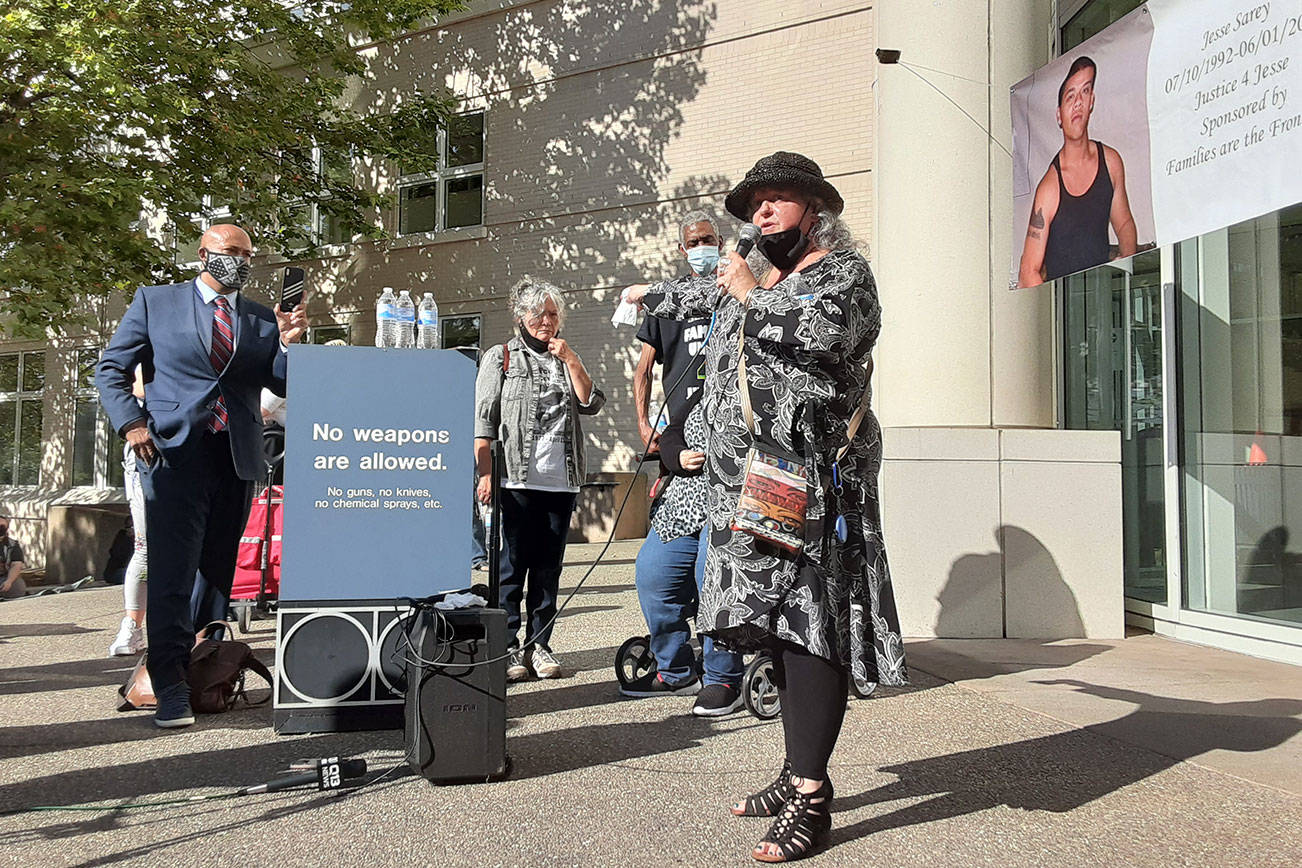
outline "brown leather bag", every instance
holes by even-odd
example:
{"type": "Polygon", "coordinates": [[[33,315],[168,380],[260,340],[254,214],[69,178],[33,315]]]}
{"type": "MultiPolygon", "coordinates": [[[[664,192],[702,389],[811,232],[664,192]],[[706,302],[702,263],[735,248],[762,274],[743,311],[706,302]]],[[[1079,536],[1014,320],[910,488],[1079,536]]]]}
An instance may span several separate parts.
{"type": "MultiPolygon", "coordinates": [[[[195,712],[209,714],[229,711],[241,696],[251,705],[260,705],[270,700],[270,694],[257,702],[249,702],[245,688],[245,672],[250,669],[271,685],[271,675],[266,666],[254,656],[250,645],[232,640],[219,641],[209,637],[215,627],[227,628],[225,622],[215,622],[205,627],[192,652],[188,676],[191,707],[195,712]]],[[[157,703],[146,664],[148,651],[140,657],[124,685],[118,689],[122,700],[118,707],[119,711],[156,709],[157,703]]]]}
{"type": "MultiPolygon", "coordinates": [[[[268,701],[271,694],[255,703],[248,700],[245,685],[245,672],[250,669],[271,685],[271,674],[265,665],[255,657],[249,645],[241,641],[204,638],[193,648],[188,675],[191,708],[197,713],[208,714],[227,712],[242,696],[249,705],[259,705],[268,701]]],[[[225,622],[214,622],[203,629],[202,634],[207,638],[215,627],[226,628],[225,622]]]]}
{"type": "Polygon", "coordinates": [[[157,703],[151,680],[146,667],[147,653],[142,654],[133,668],[126,682],[118,689],[123,701],[117,707],[117,711],[148,710],[156,708],[157,703]]]}

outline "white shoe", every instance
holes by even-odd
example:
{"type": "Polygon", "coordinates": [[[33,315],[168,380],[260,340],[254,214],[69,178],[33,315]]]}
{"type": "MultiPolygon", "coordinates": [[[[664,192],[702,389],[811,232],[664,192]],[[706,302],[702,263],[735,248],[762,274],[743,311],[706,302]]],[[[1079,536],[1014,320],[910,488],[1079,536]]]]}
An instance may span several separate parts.
{"type": "Polygon", "coordinates": [[[109,650],[109,656],[132,656],[141,652],[146,648],[146,642],[142,629],[127,615],[122,621],[119,631],[109,650]]]}
{"type": "Polygon", "coordinates": [[[530,663],[532,670],[539,679],[559,678],[562,673],[561,666],[549,649],[538,645],[533,648],[530,663]]]}
{"type": "Polygon", "coordinates": [[[527,659],[525,650],[520,648],[511,649],[506,672],[507,681],[512,682],[518,682],[528,680],[529,676],[529,670],[527,666],[527,659]]]}

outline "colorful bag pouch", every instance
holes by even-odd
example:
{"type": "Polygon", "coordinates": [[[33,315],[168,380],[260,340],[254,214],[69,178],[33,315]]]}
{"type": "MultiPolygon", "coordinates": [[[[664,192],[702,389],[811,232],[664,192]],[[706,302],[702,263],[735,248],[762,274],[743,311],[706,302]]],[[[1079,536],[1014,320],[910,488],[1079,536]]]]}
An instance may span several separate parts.
{"type": "Polygon", "coordinates": [[[803,547],[806,516],[809,498],[807,469],[800,458],[761,444],[755,424],[750,398],[744,351],[744,322],[739,339],[739,361],[740,397],[744,418],[752,437],[753,444],[748,451],[742,488],[737,508],[731,523],[733,529],[743,531],[793,553],[797,552],[803,547]]]}
{"type": "Polygon", "coordinates": [[[802,462],[782,457],[758,446],[751,446],[748,452],[742,489],[732,524],[733,529],[744,531],[793,553],[798,552],[803,545],[808,497],[807,470],[802,462]]]}

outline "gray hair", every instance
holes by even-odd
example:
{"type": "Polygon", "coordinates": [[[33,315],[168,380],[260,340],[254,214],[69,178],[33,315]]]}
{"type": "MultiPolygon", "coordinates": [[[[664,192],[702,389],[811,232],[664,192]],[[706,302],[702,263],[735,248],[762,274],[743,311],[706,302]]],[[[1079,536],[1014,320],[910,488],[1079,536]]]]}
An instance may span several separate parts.
{"type": "Polygon", "coordinates": [[[719,230],[718,225],[714,217],[703,210],[693,210],[684,215],[679,221],[678,238],[678,243],[681,245],[685,237],[686,232],[689,227],[701,222],[708,223],[714,230],[717,236],[719,230]]]}
{"type": "Polygon", "coordinates": [[[864,244],[856,239],[843,219],[829,210],[824,203],[817,199],[812,199],[811,206],[817,213],[818,219],[810,234],[811,243],[817,248],[829,251],[860,248],[864,244]]]}
{"type": "Polygon", "coordinates": [[[514,317],[519,321],[523,322],[531,316],[540,312],[544,309],[547,300],[551,299],[555,304],[558,312],[558,328],[565,322],[566,306],[562,290],[553,284],[526,275],[510,289],[509,300],[514,317]]]}

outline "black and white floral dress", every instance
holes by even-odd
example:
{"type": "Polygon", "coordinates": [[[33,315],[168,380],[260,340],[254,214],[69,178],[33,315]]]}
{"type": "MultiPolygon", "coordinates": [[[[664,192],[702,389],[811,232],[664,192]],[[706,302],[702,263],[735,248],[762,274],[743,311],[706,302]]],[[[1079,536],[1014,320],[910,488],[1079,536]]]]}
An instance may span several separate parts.
{"type": "MultiPolygon", "coordinates": [[[[880,330],[881,312],[873,276],[866,260],[854,250],[834,251],[770,289],[753,289],[744,308],[730,299],[720,310],[707,346],[706,381],[702,405],[709,438],[707,453],[710,536],[697,628],[737,651],[763,648],[773,636],[801,645],[818,656],[848,664],[857,684],[904,685],[907,675],[881,526],[878,478],[882,454],[881,431],[874,414],[867,413],[847,454],[839,462],[841,490],[832,486],[832,462],[846,439],[848,422],[869,387],[866,366],[880,330]],[[738,372],[739,337],[743,328],[746,363],[756,426],[761,440],[804,458],[811,483],[804,548],[794,555],[766,545],[748,533],[731,529],[752,437],[741,414],[738,372]],[[844,516],[848,529],[845,543],[835,538],[836,517],[844,516]]],[[[659,283],[643,300],[650,314],[677,319],[709,314],[717,300],[712,286],[704,281],[686,286],[659,283]]]]}

